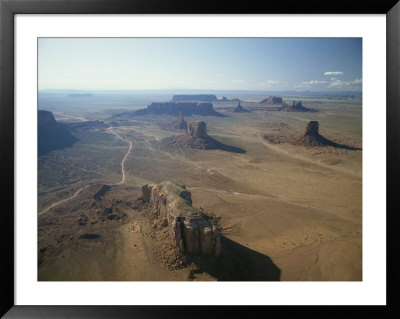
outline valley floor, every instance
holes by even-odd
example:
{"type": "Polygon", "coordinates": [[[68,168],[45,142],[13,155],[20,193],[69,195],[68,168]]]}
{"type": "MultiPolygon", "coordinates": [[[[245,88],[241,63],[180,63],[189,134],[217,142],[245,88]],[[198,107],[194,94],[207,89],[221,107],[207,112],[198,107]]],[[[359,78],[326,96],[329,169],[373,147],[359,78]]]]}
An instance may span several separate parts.
{"type": "MultiPolygon", "coordinates": [[[[39,212],[56,201],[73,195],[77,189],[90,185],[71,200],[51,208],[39,216],[39,280],[248,280],[319,281],[362,281],[362,151],[323,147],[309,148],[284,144],[270,144],[262,138],[265,133],[291,136],[302,133],[308,120],[320,120],[320,134],[339,143],[361,148],[361,129],[356,123],[361,120],[361,113],[347,113],[340,119],[341,110],[330,115],[325,112],[294,114],[256,111],[251,113],[235,114],[227,110],[222,110],[226,117],[187,117],[187,121],[202,120],[206,122],[208,134],[222,143],[243,149],[245,153],[236,153],[219,150],[188,150],[164,149],[160,143],[161,139],[182,133],[166,129],[162,124],[176,120],[172,117],[146,116],[131,120],[112,129],[118,136],[105,131],[92,134],[104,135],[103,143],[85,155],[95,158],[96,168],[92,171],[87,162],[77,168],[89,170],[86,180],[73,181],[62,189],[55,177],[49,177],[54,156],[78,158],[72,150],[61,150],[41,160],[48,171],[43,175],[39,168],[39,212]],[[192,194],[193,206],[218,218],[223,234],[223,257],[209,267],[199,266],[194,263],[180,264],[181,260],[174,258],[173,248],[169,246],[167,236],[156,216],[135,207],[135,199],[140,196],[140,187],[147,183],[158,183],[166,180],[185,185],[192,194]],[[101,185],[121,181],[121,162],[129,146],[127,141],[132,143],[132,149],[124,161],[125,170],[124,183],[112,186],[108,192],[98,200],[94,196],[101,185]],[[80,235],[97,233],[99,238],[85,239],[80,235]],[[104,212],[110,206],[117,217],[111,217],[104,212]]],[[[72,147],[79,150],[84,140],[90,145],[90,133],[72,147]]]]}

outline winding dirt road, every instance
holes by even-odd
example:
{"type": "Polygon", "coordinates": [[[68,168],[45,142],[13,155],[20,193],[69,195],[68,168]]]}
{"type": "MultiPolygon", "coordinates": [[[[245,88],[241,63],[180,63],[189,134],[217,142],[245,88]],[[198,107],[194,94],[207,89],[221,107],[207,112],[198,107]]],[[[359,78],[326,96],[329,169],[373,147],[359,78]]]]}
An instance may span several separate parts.
{"type": "Polygon", "coordinates": [[[117,185],[124,184],[125,182],[125,166],[124,168],[125,161],[131,151],[132,147],[132,142],[122,137],[117,133],[111,129],[108,130],[118,137],[124,141],[128,143],[129,143],[129,148],[126,154],[122,160],[121,162],[121,166],[122,178],[120,182],[115,184],[110,184],[113,185],[117,185]]]}
{"type": "MultiPolygon", "coordinates": [[[[120,185],[125,183],[125,161],[131,151],[133,146],[132,142],[122,137],[111,128],[107,129],[113,134],[122,140],[128,143],[129,144],[129,148],[127,152],[121,162],[121,168],[122,178],[120,182],[112,184],[108,184],[111,186],[116,185],[120,185]]],[[[52,204],[48,207],[38,213],[38,215],[41,215],[49,210],[54,207],[60,204],[70,200],[74,198],[84,189],[85,189],[90,186],[90,184],[77,190],[71,197],[64,199],[52,204]]]]}
{"type": "Polygon", "coordinates": [[[57,202],[52,204],[48,207],[40,212],[39,213],[38,215],[40,215],[46,212],[50,209],[62,203],[72,199],[76,197],[81,191],[89,186],[89,185],[86,186],[79,189],[70,197],[57,202]]]}

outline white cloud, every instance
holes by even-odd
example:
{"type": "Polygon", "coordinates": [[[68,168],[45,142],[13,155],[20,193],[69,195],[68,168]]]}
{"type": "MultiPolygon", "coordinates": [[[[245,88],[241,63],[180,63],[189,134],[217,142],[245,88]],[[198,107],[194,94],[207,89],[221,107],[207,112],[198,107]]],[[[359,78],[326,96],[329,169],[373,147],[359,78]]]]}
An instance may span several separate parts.
{"type": "Polygon", "coordinates": [[[258,84],[262,87],[270,87],[272,85],[280,84],[284,83],[278,80],[266,80],[268,81],[261,82],[258,84]]]}
{"type": "Polygon", "coordinates": [[[329,72],[325,72],[324,75],[341,75],[345,74],[341,71],[327,71],[329,72]]]}
{"type": "Polygon", "coordinates": [[[267,84],[278,84],[281,82],[277,80],[267,80],[267,82],[266,80],[267,84]]]}
{"type": "Polygon", "coordinates": [[[242,84],[246,82],[243,80],[233,80],[232,83],[237,84],[242,84]]]}
{"type": "Polygon", "coordinates": [[[320,80],[311,80],[309,81],[304,81],[294,87],[296,88],[307,87],[311,87],[313,85],[317,85],[326,84],[327,82],[328,81],[320,80]]]}
{"type": "Polygon", "coordinates": [[[301,84],[306,85],[322,84],[326,84],[328,82],[324,81],[316,80],[313,80],[309,81],[301,82],[301,84]]]}
{"type": "Polygon", "coordinates": [[[336,80],[332,82],[328,85],[328,88],[335,88],[340,89],[338,88],[356,89],[360,89],[360,87],[362,83],[362,79],[356,79],[352,81],[346,81],[336,80]]]}

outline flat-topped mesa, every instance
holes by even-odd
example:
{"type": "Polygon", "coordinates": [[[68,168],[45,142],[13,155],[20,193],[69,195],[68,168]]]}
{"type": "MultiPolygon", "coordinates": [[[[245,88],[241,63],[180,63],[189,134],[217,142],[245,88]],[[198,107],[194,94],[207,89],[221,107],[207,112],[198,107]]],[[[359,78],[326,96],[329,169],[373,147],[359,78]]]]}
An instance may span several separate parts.
{"type": "Polygon", "coordinates": [[[200,138],[205,139],[207,135],[206,128],[206,123],[203,121],[195,121],[197,122],[190,123],[188,127],[187,126],[186,134],[196,138],[200,138]]]}
{"type": "Polygon", "coordinates": [[[159,215],[167,220],[170,236],[174,243],[179,249],[181,253],[209,255],[219,256],[221,252],[221,237],[219,232],[215,225],[211,225],[204,217],[201,213],[192,207],[191,194],[185,187],[171,182],[163,182],[159,184],[147,184],[142,187],[142,200],[149,203],[152,207],[156,209],[159,215]]]}
{"type": "Polygon", "coordinates": [[[184,119],[184,116],[182,112],[179,112],[178,115],[178,119],[175,123],[174,128],[177,129],[182,130],[186,130],[187,128],[187,123],[184,119]]]}
{"type": "Polygon", "coordinates": [[[197,95],[175,95],[173,96],[172,101],[176,102],[177,101],[198,101],[211,102],[216,101],[218,100],[216,96],[217,95],[199,94],[197,95]]]}

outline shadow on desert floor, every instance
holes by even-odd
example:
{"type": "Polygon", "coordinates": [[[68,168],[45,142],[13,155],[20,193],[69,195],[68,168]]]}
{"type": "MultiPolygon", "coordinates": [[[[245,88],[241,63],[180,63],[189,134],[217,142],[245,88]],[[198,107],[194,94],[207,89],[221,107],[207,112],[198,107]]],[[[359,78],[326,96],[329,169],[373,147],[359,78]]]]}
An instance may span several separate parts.
{"type": "Polygon", "coordinates": [[[271,258],[242,245],[222,235],[221,241],[222,247],[222,254],[215,260],[204,262],[200,262],[197,260],[191,260],[199,266],[198,272],[204,272],[209,274],[220,281],[280,281],[281,270],[272,262],[271,258]]]}

